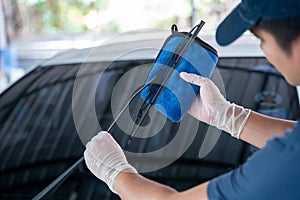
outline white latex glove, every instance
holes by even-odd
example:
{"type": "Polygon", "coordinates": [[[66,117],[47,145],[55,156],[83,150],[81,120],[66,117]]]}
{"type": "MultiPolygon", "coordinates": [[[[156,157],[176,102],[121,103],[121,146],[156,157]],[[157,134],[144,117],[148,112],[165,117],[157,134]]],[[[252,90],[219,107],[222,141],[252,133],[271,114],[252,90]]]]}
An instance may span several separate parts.
{"type": "Polygon", "coordinates": [[[250,110],[237,105],[226,100],[214,83],[210,80],[206,78],[199,76],[195,74],[190,74],[183,72],[179,76],[184,80],[190,83],[197,85],[201,87],[199,93],[192,104],[188,112],[192,116],[200,121],[204,122],[208,124],[216,127],[229,133],[234,137],[239,139],[240,134],[250,114],[250,110]]]}
{"type": "Polygon", "coordinates": [[[136,169],[131,166],[127,161],[125,156],[120,146],[108,132],[102,131],[97,135],[93,137],[91,141],[87,143],[86,148],[84,155],[85,161],[88,168],[95,176],[105,182],[109,187],[112,192],[116,193],[113,187],[113,183],[116,176],[122,171],[133,173],[137,173],[136,169]]]}

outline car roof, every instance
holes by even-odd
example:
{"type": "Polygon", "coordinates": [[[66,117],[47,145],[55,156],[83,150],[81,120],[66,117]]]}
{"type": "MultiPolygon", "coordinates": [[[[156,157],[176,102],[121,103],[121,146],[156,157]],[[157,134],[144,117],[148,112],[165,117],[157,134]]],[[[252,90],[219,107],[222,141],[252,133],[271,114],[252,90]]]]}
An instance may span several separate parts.
{"type": "MultiPolygon", "coordinates": [[[[101,44],[93,47],[81,49],[73,49],[64,51],[59,53],[50,59],[44,62],[43,66],[57,65],[62,64],[70,64],[88,62],[117,61],[136,60],[152,60],[156,57],[166,38],[171,34],[170,31],[165,31],[153,29],[147,29],[147,30],[128,32],[119,34],[107,39],[103,40],[101,44]]],[[[226,47],[222,47],[217,44],[213,35],[200,35],[200,38],[209,44],[217,50],[219,57],[263,57],[263,54],[259,47],[259,40],[252,35],[248,34],[245,35],[232,44],[226,47]]],[[[99,41],[94,43],[99,44],[99,41]]]]}

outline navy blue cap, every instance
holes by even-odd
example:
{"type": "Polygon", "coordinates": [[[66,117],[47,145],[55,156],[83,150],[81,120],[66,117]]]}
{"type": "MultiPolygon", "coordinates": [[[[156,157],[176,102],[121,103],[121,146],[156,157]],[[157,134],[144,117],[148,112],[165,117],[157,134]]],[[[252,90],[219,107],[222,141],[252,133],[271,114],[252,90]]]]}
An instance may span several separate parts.
{"type": "Polygon", "coordinates": [[[234,41],[244,33],[248,29],[252,27],[261,19],[273,19],[286,18],[291,17],[300,16],[300,0],[243,0],[223,21],[218,27],[216,33],[216,39],[218,43],[222,46],[228,45],[234,41]]]}

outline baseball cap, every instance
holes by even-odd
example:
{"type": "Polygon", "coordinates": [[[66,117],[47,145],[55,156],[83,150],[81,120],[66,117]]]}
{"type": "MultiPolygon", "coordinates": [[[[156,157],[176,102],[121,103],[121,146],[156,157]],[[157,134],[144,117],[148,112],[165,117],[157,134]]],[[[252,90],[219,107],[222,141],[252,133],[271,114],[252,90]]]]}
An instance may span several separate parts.
{"type": "Polygon", "coordinates": [[[234,41],[240,36],[248,29],[252,28],[260,19],[275,19],[293,17],[300,16],[300,0],[242,0],[225,19],[221,23],[218,27],[216,33],[216,39],[218,43],[222,46],[226,46],[234,41]]]}

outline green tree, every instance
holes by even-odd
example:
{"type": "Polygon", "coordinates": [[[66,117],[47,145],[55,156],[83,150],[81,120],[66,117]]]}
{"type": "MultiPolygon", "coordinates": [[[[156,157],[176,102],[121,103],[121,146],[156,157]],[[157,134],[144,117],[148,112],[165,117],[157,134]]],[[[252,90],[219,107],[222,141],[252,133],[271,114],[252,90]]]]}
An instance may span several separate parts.
{"type": "Polygon", "coordinates": [[[20,4],[24,9],[24,15],[28,15],[27,16],[26,24],[35,32],[49,32],[64,31],[72,33],[81,32],[87,30],[87,28],[82,21],[85,15],[94,10],[98,11],[104,9],[107,4],[108,0],[21,0],[20,4]]]}

